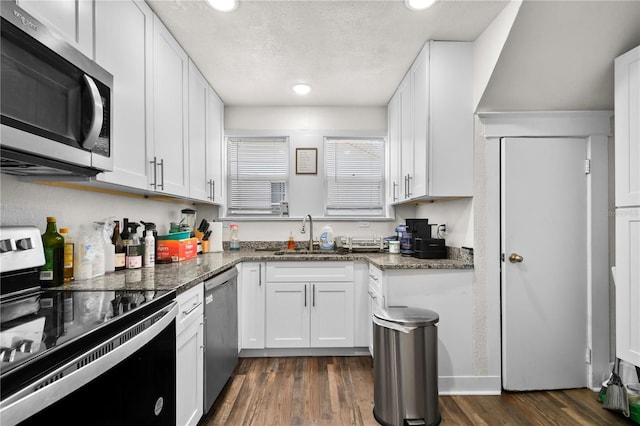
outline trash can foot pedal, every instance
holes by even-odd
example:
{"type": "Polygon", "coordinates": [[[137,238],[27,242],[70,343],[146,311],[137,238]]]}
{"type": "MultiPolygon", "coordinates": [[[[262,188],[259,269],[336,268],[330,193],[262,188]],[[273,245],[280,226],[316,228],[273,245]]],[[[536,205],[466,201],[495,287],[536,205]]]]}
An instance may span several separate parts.
{"type": "Polygon", "coordinates": [[[425,426],[426,424],[424,420],[425,419],[405,419],[404,422],[404,426],[425,426]]]}

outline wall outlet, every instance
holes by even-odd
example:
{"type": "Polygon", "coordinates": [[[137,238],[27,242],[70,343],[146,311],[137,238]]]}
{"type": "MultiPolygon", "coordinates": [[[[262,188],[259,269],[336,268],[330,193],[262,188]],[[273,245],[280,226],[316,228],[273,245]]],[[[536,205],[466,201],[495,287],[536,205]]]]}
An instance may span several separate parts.
{"type": "Polygon", "coordinates": [[[359,222],[359,228],[369,228],[370,226],[370,222],[359,222]]]}

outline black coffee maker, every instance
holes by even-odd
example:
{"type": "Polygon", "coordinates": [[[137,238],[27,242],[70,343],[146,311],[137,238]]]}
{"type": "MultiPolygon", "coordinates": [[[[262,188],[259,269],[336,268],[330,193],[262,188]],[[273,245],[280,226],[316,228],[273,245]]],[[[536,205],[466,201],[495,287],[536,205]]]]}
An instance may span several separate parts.
{"type": "Polygon", "coordinates": [[[411,244],[412,248],[412,252],[411,256],[422,259],[443,259],[447,257],[446,251],[445,240],[440,238],[432,238],[432,225],[428,223],[428,219],[406,219],[406,224],[409,232],[410,232],[412,240],[411,244]]]}

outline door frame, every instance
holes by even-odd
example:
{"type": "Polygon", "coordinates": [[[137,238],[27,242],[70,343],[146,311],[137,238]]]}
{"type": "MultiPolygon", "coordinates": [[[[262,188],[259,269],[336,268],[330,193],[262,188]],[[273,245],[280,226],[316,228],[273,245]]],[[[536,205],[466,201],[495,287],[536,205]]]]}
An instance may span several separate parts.
{"type": "Polygon", "coordinates": [[[571,111],[567,112],[500,112],[478,113],[478,117],[484,128],[484,144],[477,148],[484,150],[479,155],[484,157],[485,213],[484,224],[485,240],[483,249],[487,257],[485,272],[487,291],[488,316],[487,321],[489,330],[493,330],[488,336],[493,357],[490,368],[501,373],[501,304],[500,291],[501,287],[500,148],[500,139],[504,137],[565,137],[582,138],[586,140],[587,156],[591,161],[591,170],[587,177],[587,286],[588,290],[587,301],[587,343],[591,351],[591,362],[587,367],[589,387],[595,390],[600,388],[603,375],[608,373],[611,347],[609,335],[610,323],[609,300],[610,277],[609,268],[609,223],[611,215],[609,188],[609,159],[608,150],[612,111],[571,111]]]}

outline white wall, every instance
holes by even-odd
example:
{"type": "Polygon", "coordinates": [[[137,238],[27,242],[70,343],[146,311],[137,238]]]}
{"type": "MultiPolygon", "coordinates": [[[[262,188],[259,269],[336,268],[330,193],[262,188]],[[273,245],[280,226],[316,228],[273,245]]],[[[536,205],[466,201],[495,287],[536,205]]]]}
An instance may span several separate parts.
{"type": "Polygon", "coordinates": [[[118,195],[24,182],[11,175],[0,174],[1,193],[0,224],[4,226],[25,225],[37,226],[44,232],[47,216],[53,216],[57,218],[58,227],[68,227],[72,233],[82,224],[86,225],[112,216],[120,221],[124,216],[135,222],[143,221],[156,223],[159,234],[167,234],[170,222],[180,218],[182,208],[191,208],[197,210],[197,219],[206,218],[212,221],[217,215],[217,207],[197,206],[188,203],[157,201],[137,196],[118,195]]]}
{"type": "Polygon", "coordinates": [[[288,136],[290,145],[289,201],[290,217],[286,218],[252,220],[225,218],[224,234],[226,239],[228,232],[228,224],[234,222],[239,223],[240,233],[240,240],[275,241],[285,241],[292,232],[296,241],[307,241],[310,234],[300,234],[302,219],[307,213],[312,215],[314,223],[314,237],[318,238],[321,228],[326,224],[330,224],[336,235],[368,236],[373,235],[387,236],[394,235],[395,221],[390,219],[374,220],[341,219],[323,218],[324,175],[322,166],[324,161],[323,136],[344,136],[387,137],[387,107],[225,107],[225,135],[230,136],[288,136]],[[318,175],[295,175],[295,148],[318,148],[318,175]]]}

